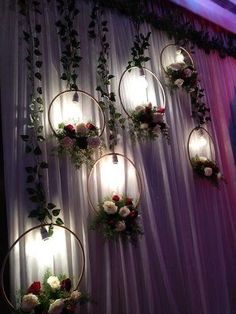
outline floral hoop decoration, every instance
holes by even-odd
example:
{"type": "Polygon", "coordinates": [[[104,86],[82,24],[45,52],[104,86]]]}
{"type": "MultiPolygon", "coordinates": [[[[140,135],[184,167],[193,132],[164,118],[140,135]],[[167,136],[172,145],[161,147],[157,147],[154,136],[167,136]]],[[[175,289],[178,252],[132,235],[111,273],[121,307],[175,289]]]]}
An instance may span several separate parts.
{"type": "MultiPolygon", "coordinates": [[[[97,160],[90,172],[88,179],[88,199],[91,207],[95,213],[95,217],[93,217],[90,229],[97,230],[103,234],[106,239],[117,239],[120,237],[123,239],[129,240],[132,242],[136,242],[139,235],[143,234],[139,221],[139,212],[138,208],[141,196],[142,188],[141,179],[139,173],[134,164],[130,159],[119,153],[108,153],[97,160]],[[119,166],[116,170],[116,166],[123,161],[126,169],[128,165],[133,168],[137,180],[136,184],[138,191],[137,199],[135,199],[133,193],[131,196],[131,191],[127,191],[128,182],[124,182],[124,192],[120,192],[122,188],[117,188],[111,191],[112,187],[108,192],[105,188],[105,196],[101,197],[97,196],[97,203],[94,202],[91,191],[90,184],[93,175],[98,173],[98,169],[96,169],[103,160],[114,162],[114,169],[112,170],[107,169],[109,174],[113,174],[118,182],[120,178],[124,179],[119,166]]],[[[100,175],[104,182],[105,176],[101,175],[102,167],[101,167],[100,175]]],[[[130,173],[127,178],[132,175],[130,170],[124,170],[130,173]]],[[[109,187],[111,185],[109,181],[108,183],[109,187]]],[[[100,190],[100,195],[102,194],[100,190]]]]}
{"type": "Polygon", "coordinates": [[[194,91],[198,83],[197,76],[197,72],[195,69],[193,60],[189,52],[184,48],[180,46],[173,44],[169,44],[162,49],[160,56],[160,60],[162,68],[166,75],[170,88],[175,89],[182,88],[188,92],[194,91]]]}
{"type": "Polygon", "coordinates": [[[199,177],[204,178],[210,181],[214,185],[218,187],[220,182],[220,181],[224,180],[219,168],[215,161],[215,153],[214,144],[211,136],[205,128],[201,127],[195,127],[190,133],[187,144],[189,160],[194,171],[199,177]]]}
{"type": "Polygon", "coordinates": [[[118,90],[120,102],[124,111],[130,120],[130,133],[133,139],[148,140],[146,139],[152,140],[156,139],[161,134],[168,138],[168,127],[164,118],[166,103],[166,98],[164,89],[159,79],[152,71],[144,67],[139,68],[139,67],[134,66],[125,70],[120,78],[118,90]]]}
{"type": "Polygon", "coordinates": [[[1,292],[10,310],[19,313],[32,313],[43,314],[66,313],[75,313],[77,306],[85,303],[89,301],[88,295],[79,291],[79,285],[82,279],[84,273],[85,261],[84,249],[80,240],[75,233],[65,226],[53,224],[43,224],[31,228],[22,234],[11,246],[3,261],[1,269],[1,292]],[[9,259],[10,254],[15,247],[19,244],[19,241],[36,229],[40,229],[42,237],[45,241],[46,228],[53,227],[51,226],[62,228],[75,238],[76,241],[81,254],[82,261],[77,283],[76,284],[74,289],[72,289],[72,280],[63,274],[56,276],[51,274],[51,273],[48,269],[45,273],[42,281],[36,281],[32,282],[25,291],[19,295],[17,305],[14,306],[6,294],[4,282],[4,274],[6,265],[9,259]]]}
{"type": "Polygon", "coordinates": [[[101,137],[104,131],[105,125],[105,118],[104,113],[97,100],[92,96],[86,92],[81,90],[65,90],[54,97],[49,106],[48,113],[48,117],[49,125],[54,135],[58,139],[58,144],[55,149],[58,153],[60,155],[68,154],[77,169],[81,167],[82,164],[88,164],[92,163],[94,154],[102,145],[101,137]],[[93,105],[93,122],[91,118],[91,113],[87,111],[92,109],[88,104],[93,105]],[[102,121],[100,127],[96,126],[96,121],[102,121]]]}

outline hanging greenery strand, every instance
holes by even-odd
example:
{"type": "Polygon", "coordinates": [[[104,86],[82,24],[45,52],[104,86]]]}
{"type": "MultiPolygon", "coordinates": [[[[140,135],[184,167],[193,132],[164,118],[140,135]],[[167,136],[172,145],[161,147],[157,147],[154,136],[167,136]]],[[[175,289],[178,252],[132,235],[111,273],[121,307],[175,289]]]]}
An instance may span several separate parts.
{"type": "Polygon", "coordinates": [[[57,0],[57,7],[60,18],[55,24],[57,26],[62,46],[62,55],[60,60],[62,65],[63,70],[61,75],[61,79],[67,82],[67,88],[74,90],[78,90],[77,81],[78,76],[77,71],[80,62],[82,58],[80,55],[80,42],[78,39],[78,33],[75,27],[75,19],[79,12],[75,5],[75,0],[57,0]]]}
{"type": "MultiPolygon", "coordinates": [[[[45,138],[43,134],[42,115],[44,111],[42,83],[42,76],[41,72],[42,62],[42,54],[40,44],[41,25],[39,24],[32,25],[31,20],[31,13],[35,15],[36,20],[37,14],[41,14],[40,7],[40,3],[36,1],[19,0],[18,3],[20,9],[20,13],[24,16],[26,24],[26,30],[23,31],[24,40],[27,46],[27,54],[26,58],[28,73],[28,79],[30,83],[29,106],[29,122],[27,126],[28,131],[24,134],[20,136],[25,143],[25,152],[32,157],[32,164],[25,168],[27,175],[27,191],[29,196],[29,200],[34,203],[36,207],[29,212],[29,217],[38,219],[41,223],[55,223],[60,225],[64,223],[58,216],[60,213],[60,209],[57,209],[55,204],[47,202],[45,189],[43,183],[43,171],[48,168],[48,164],[42,157],[41,143],[45,141],[45,138]]],[[[49,228],[49,234],[52,233],[52,228],[49,228]]]]}
{"type": "Polygon", "coordinates": [[[99,54],[97,68],[97,73],[99,84],[96,89],[99,92],[102,99],[100,102],[101,107],[105,110],[109,111],[108,127],[109,129],[109,148],[113,151],[118,142],[117,138],[118,132],[117,130],[119,126],[124,127],[125,119],[121,117],[121,113],[117,112],[115,103],[116,101],[116,96],[114,92],[110,91],[111,80],[114,78],[114,75],[110,74],[108,65],[109,59],[109,53],[110,47],[109,43],[107,39],[108,27],[108,23],[105,19],[103,10],[99,6],[99,1],[94,1],[94,4],[91,15],[90,14],[91,20],[88,32],[90,39],[97,39],[98,37],[101,49],[99,54]]]}

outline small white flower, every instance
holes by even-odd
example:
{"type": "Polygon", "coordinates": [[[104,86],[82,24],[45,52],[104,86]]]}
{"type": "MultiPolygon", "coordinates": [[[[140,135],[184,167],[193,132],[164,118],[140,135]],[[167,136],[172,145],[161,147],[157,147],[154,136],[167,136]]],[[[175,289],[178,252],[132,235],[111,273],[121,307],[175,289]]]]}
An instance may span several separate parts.
{"type": "Polygon", "coordinates": [[[179,86],[177,87],[181,87],[183,85],[184,81],[185,80],[178,78],[180,79],[178,79],[174,81],[174,85],[179,86]]]}
{"type": "Polygon", "coordinates": [[[96,148],[100,146],[101,142],[100,138],[98,136],[96,137],[88,137],[87,142],[89,147],[94,148],[96,148]]]}
{"type": "Polygon", "coordinates": [[[145,107],[140,105],[136,107],[135,110],[137,112],[141,112],[145,110],[145,107]]]}
{"type": "Polygon", "coordinates": [[[124,231],[126,228],[125,222],[123,221],[119,221],[116,225],[116,226],[115,230],[119,232],[124,231]]]}
{"type": "Polygon", "coordinates": [[[218,180],[222,179],[222,175],[219,171],[217,174],[217,178],[218,180]]]}
{"type": "Polygon", "coordinates": [[[81,134],[84,135],[88,132],[88,129],[87,129],[85,124],[84,123],[80,123],[76,125],[76,132],[81,134]]]}
{"type": "Polygon", "coordinates": [[[64,301],[62,299],[58,299],[54,301],[50,306],[48,312],[50,314],[60,314],[62,311],[64,307],[64,301]]]}
{"type": "Polygon", "coordinates": [[[81,296],[81,292],[80,292],[77,290],[76,290],[72,292],[70,297],[74,302],[75,300],[75,302],[79,300],[81,296]]]}
{"type": "Polygon", "coordinates": [[[106,214],[113,214],[117,212],[118,208],[115,204],[114,202],[110,201],[105,201],[103,205],[104,211],[108,213],[106,214]]]}
{"type": "Polygon", "coordinates": [[[60,282],[57,276],[50,276],[47,280],[47,282],[53,290],[56,290],[60,288],[60,282]]]}
{"type": "Polygon", "coordinates": [[[25,312],[31,312],[39,303],[38,297],[35,295],[31,293],[24,295],[21,302],[21,309],[25,312]]]}
{"type": "Polygon", "coordinates": [[[204,175],[207,176],[211,176],[213,171],[212,172],[212,168],[210,167],[205,167],[204,170],[204,175]]]}
{"type": "Polygon", "coordinates": [[[146,129],[150,126],[146,123],[143,123],[140,125],[140,129],[146,129]]]}
{"type": "Polygon", "coordinates": [[[121,207],[119,211],[119,215],[122,217],[126,217],[130,214],[130,210],[129,209],[127,206],[122,206],[124,207],[121,207]]]}
{"type": "Polygon", "coordinates": [[[199,156],[199,161],[204,162],[208,161],[207,160],[207,158],[203,156],[199,156]]]}

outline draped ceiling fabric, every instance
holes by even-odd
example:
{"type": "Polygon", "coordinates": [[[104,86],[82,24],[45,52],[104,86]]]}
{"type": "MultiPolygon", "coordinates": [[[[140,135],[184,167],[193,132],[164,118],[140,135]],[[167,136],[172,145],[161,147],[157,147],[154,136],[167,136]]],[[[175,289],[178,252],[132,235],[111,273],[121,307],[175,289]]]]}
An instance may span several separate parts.
{"type": "MultiPolygon", "coordinates": [[[[81,285],[81,290],[87,290],[96,302],[82,308],[81,313],[109,314],[236,314],[236,253],[235,249],[236,243],[236,172],[235,168],[236,108],[236,60],[231,58],[222,59],[216,54],[207,55],[202,51],[195,49],[194,59],[202,84],[206,92],[206,101],[211,110],[212,122],[208,128],[215,142],[217,161],[227,182],[218,189],[195,176],[189,164],[186,145],[188,136],[194,125],[190,115],[189,99],[181,90],[171,94],[165,86],[167,98],[166,120],[170,127],[171,145],[162,138],[150,143],[132,145],[125,132],[121,133],[121,139],[117,151],[122,152],[134,161],[142,175],[143,191],[140,209],[144,234],[135,248],[129,244],[124,245],[120,242],[112,243],[105,242],[96,232],[88,230],[88,220],[92,213],[87,200],[87,175],[86,168],[76,171],[70,161],[65,159],[61,160],[51,154],[54,141],[50,136],[51,132],[47,121],[47,109],[52,98],[66,87],[60,80],[60,47],[54,24],[57,18],[55,1],[45,2],[42,18],[43,84],[45,106],[44,123],[47,140],[43,148],[44,157],[49,163],[49,169],[44,179],[48,199],[62,208],[65,225],[75,232],[83,242],[86,258],[86,270],[81,285]]],[[[27,92],[27,77],[25,61],[26,51],[22,37],[23,21],[14,2],[1,1],[1,93],[5,180],[8,222],[10,244],[14,242],[21,234],[36,223],[26,217],[32,206],[27,200],[24,167],[29,165],[30,161],[24,153],[24,144],[20,138],[25,128],[28,107],[27,92]]],[[[129,19],[109,11],[105,13],[109,24],[109,39],[111,47],[111,71],[115,76],[112,87],[116,94],[120,77],[128,62],[134,34],[133,26],[129,19]]],[[[78,1],[80,12],[77,25],[81,42],[81,54],[83,58],[79,70],[79,87],[98,98],[96,90],[96,64],[99,48],[95,42],[88,39],[87,30],[91,8],[91,4],[78,1]]],[[[11,259],[11,282],[13,295],[21,282],[22,287],[31,280],[42,264],[44,257],[40,257],[31,265],[25,261],[24,244],[19,259],[16,250],[11,259]]],[[[147,66],[165,83],[159,60],[161,49],[171,41],[163,34],[143,24],[142,31],[152,30],[150,53],[151,61],[147,66]]],[[[64,272],[77,274],[77,267],[80,262],[74,250],[70,248],[67,255],[65,245],[57,244],[66,258],[64,272]]],[[[122,109],[117,99],[118,108],[122,109]]]]}

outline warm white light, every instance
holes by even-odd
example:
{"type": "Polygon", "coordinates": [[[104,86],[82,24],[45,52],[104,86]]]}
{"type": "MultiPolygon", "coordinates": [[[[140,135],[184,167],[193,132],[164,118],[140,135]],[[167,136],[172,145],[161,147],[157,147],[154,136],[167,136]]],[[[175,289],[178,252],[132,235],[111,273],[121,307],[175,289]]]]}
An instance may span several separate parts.
{"type": "Polygon", "coordinates": [[[182,50],[177,50],[176,53],[176,62],[179,63],[184,63],[184,56],[181,51],[182,50]]]}
{"type": "Polygon", "coordinates": [[[113,155],[108,157],[105,162],[103,162],[101,169],[101,178],[103,178],[102,183],[103,187],[107,192],[108,194],[117,193],[124,193],[125,183],[124,163],[122,160],[118,160],[118,162],[114,161],[113,155]]]}
{"type": "Polygon", "coordinates": [[[139,78],[138,76],[136,80],[137,80],[136,84],[138,89],[145,89],[145,91],[148,87],[148,83],[144,74],[142,75],[140,75],[139,78]]]}
{"type": "Polygon", "coordinates": [[[199,136],[201,137],[195,138],[196,139],[192,141],[190,145],[191,149],[195,150],[199,150],[203,148],[207,145],[207,141],[203,136],[199,136]]]}

